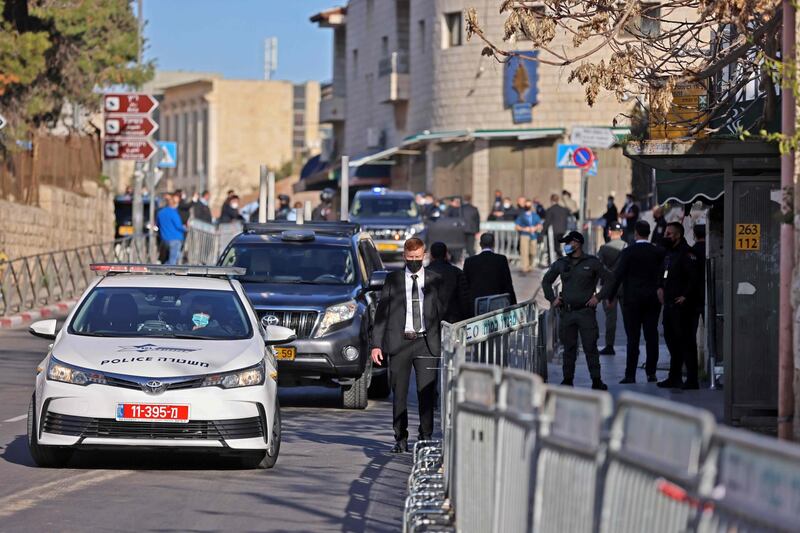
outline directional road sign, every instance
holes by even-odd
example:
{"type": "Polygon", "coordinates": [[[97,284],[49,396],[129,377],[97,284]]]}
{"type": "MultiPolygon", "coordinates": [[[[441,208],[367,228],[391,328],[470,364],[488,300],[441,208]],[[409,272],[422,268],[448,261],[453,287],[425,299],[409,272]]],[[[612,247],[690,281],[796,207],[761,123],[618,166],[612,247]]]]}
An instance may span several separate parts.
{"type": "Polygon", "coordinates": [[[122,113],[145,114],[152,112],[158,105],[158,101],[152,96],[147,94],[129,93],[104,94],[104,111],[107,113],[122,113]]]}
{"type": "Polygon", "coordinates": [[[1,114],[0,116],[0,129],[3,129],[7,124],[7,120],[1,114]]]}
{"type": "Polygon", "coordinates": [[[143,138],[137,139],[127,139],[104,140],[104,147],[103,151],[104,159],[111,160],[115,159],[137,161],[146,161],[156,152],[157,148],[149,139],[143,138]]]}
{"type": "Polygon", "coordinates": [[[594,159],[594,155],[591,149],[587,147],[579,147],[572,152],[573,163],[579,168],[583,169],[587,169],[591,167],[593,163],[594,159]]]}
{"type": "Polygon", "coordinates": [[[176,168],[177,164],[177,143],[170,141],[159,141],[157,144],[160,150],[161,156],[158,164],[158,168],[176,168]]]}
{"type": "Polygon", "coordinates": [[[158,129],[158,125],[153,119],[148,116],[142,115],[125,115],[107,114],[104,121],[105,133],[107,137],[145,137],[150,135],[158,129]]]}
{"type": "Polygon", "coordinates": [[[616,138],[609,128],[593,127],[575,127],[572,131],[570,139],[572,144],[576,144],[594,149],[607,149],[612,147],[616,142],[616,138]]]}

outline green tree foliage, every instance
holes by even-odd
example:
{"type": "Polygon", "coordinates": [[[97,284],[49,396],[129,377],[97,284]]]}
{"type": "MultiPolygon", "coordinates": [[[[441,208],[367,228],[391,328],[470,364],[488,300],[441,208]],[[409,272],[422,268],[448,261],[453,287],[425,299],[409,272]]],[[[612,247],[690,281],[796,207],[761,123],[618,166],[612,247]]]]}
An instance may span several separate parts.
{"type": "Polygon", "coordinates": [[[97,89],[114,85],[137,87],[153,76],[153,64],[137,66],[138,38],[137,21],[128,0],[0,0],[0,112],[10,120],[11,137],[27,137],[31,132],[51,125],[57,119],[64,101],[75,102],[92,109],[100,109],[101,97],[97,89]]]}

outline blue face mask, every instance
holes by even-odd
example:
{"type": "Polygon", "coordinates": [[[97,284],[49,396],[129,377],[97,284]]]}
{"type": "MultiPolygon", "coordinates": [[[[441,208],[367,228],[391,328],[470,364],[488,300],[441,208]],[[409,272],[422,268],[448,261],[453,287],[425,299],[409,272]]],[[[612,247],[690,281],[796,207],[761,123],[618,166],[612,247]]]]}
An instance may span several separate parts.
{"type": "Polygon", "coordinates": [[[575,251],[575,247],[571,244],[566,244],[565,246],[564,244],[563,250],[565,254],[570,255],[575,251]]]}
{"type": "Polygon", "coordinates": [[[201,313],[193,314],[192,319],[193,324],[198,327],[204,327],[208,326],[210,318],[209,314],[201,313]]]}

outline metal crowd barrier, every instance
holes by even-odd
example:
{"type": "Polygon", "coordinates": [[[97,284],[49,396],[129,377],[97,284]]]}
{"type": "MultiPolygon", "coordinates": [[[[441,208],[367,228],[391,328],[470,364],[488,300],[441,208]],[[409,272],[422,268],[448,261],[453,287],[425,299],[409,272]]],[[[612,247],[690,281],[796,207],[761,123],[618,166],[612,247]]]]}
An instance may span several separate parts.
{"type": "Polygon", "coordinates": [[[515,264],[520,261],[519,244],[519,235],[516,229],[516,224],[512,221],[485,221],[480,223],[480,229],[481,233],[492,233],[495,238],[495,252],[506,256],[511,264],[515,264]]]}
{"type": "Polygon", "coordinates": [[[78,297],[95,277],[89,270],[89,265],[94,262],[123,262],[140,263],[147,262],[148,250],[146,235],[136,235],[120,239],[98,244],[44,253],[0,262],[0,316],[22,312],[69,299],[78,297]]]}
{"type": "Polygon", "coordinates": [[[185,256],[188,264],[199,264],[212,265],[216,264],[221,254],[230,241],[243,230],[242,222],[224,223],[217,225],[206,223],[192,218],[188,223],[188,230],[185,245],[185,256]]]}

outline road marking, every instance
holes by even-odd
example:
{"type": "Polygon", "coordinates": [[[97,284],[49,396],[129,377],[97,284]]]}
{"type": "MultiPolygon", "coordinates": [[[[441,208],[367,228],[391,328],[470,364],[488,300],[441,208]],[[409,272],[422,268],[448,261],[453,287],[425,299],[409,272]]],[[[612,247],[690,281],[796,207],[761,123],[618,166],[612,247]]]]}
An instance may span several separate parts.
{"type": "Polygon", "coordinates": [[[101,483],[132,474],[132,471],[103,471],[99,473],[94,471],[58,480],[18,492],[0,499],[0,519],[31,508],[44,501],[51,503],[54,499],[101,483]]]}
{"type": "Polygon", "coordinates": [[[27,419],[27,414],[25,414],[19,416],[4,420],[3,423],[8,423],[15,422],[27,419]]]}

